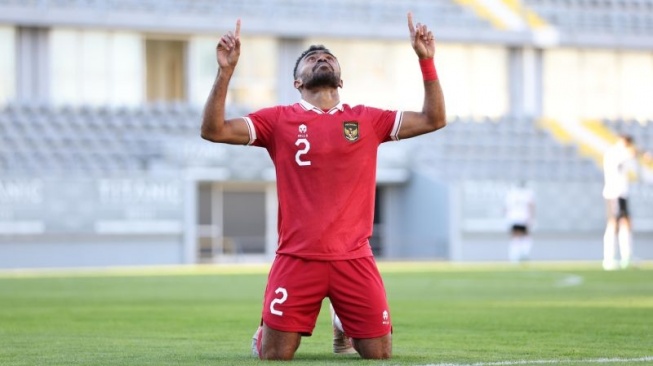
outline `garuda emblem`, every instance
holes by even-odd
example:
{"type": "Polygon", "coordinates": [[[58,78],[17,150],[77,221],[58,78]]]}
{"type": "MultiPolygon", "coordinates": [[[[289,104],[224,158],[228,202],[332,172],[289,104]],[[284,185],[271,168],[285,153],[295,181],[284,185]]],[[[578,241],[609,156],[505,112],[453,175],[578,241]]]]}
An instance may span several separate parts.
{"type": "Polygon", "coordinates": [[[348,121],[343,123],[343,126],[344,136],[348,141],[352,142],[358,140],[359,136],[359,132],[358,123],[357,121],[348,121]]]}

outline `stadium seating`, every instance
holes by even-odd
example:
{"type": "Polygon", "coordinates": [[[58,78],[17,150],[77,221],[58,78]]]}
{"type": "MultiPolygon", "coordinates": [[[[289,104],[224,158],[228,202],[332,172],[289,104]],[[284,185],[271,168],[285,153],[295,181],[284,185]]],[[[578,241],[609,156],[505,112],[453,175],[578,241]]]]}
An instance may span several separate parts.
{"type": "MultiPolygon", "coordinates": [[[[342,24],[353,23],[363,23],[371,26],[366,28],[379,29],[398,26],[405,27],[403,14],[410,10],[418,14],[428,14],[429,21],[441,27],[472,28],[492,28],[488,22],[476,16],[473,11],[451,0],[415,0],[408,3],[401,0],[362,0],[353,2],[348,0],[313,1],[295,0],[251,0],[229,1],[199,0],[192,1],[182,0],[170,0],[166,1],[148,0],[81,1],[75,0],[45,0],[34,2],[3,0],[0,5],[22,10],[29,8],[36,10],[46,9],[56,12],[67,12],[73,18],[89,13],[113,14],[118,18],[127,14],[130,16],[122,20],[123,25],[133,21],[137,24],[148,23],[138,17],[155,15],[167,17],[167,28],[184,27],[200,27],[204,24],[213,24],[210,19],[231,19],[242,18],[251,20],[260,19],[264,22],[254,22],[267,33],[274,34],[288,30],[303,33],[307,31],[305,25],[328,24],[334,19],[338,19],[342,24]],[[310,22],[302,22],[301,19],[310,19],[310,22]]],[[[322,33],[328,33],[329,29],[321,29],[322,33]]],[[[332,31],[337,34],[337,28],[332,31]]],[[[359,28],[359,32],[366,30],[359,28]]]]}
{"type": "Polygon", "coordinates": [[[536,127],[536,122],[531,118],[517,118],[508,116],[495,120],[471,120],[453,119],[445,129],[438,133],[417,138],[422,142],[418,149],[417,160],[420,168],[446,180],[484,179],[497,180],[580,181],[595,181],[601,179],[601,172],[591,160],[580,155],[573,145],[561,145],[545,132],[536,127]]]}
{"type": "MultiPolygon", "coordinates": [[[[0,111],[0,169],[8,174],[61,173],[106,174],[150,170],[154,164],[163,162],[174,168],[202,165],[209,166],[232,164],[242,166],[237,160],[246,160],[248,166],[257,166],[262,169],[270,166],[266,155],[244,151],[238,147],[207,144],[199,138],[200,111],[192,106],[177,103],[161,104],[144,105],[138,108],[66,107],[57,108],[39,104],[10,104],[0,111]]],[[[448,127],[437,133],[419,137],[404,146],[398,153],[415,156],[413,163],[418,169],[429,172],[446,181],[468,179],[490,179],[562,181],[596,181],[601,179],[601,171],[591,159],[582,156],[574,145],[562,145],[538,127],[534,119],[505,116],[501,118],[475,120],[455,117],[450,119],[448,127]]],[[[644,148],[653,148],[653,123],[627,120],[604,120],[605,126],[618,133],[629,133],[644,148]]],[[[228,112],[233,116],[245,114],[244,110],[234,107],[228,112]]]]}
{"type": "Polygon", "coordinates": [[[647,36],[653,33],[653,1],[649,0],[577,0],[573,1],[563,0],[524,0],[524,4],[563,32],[570,35],[585,34],[647,36]]]}
{"type": "Polygon", "coordinates": [[[160,155],[161,143],[165,138],[176,135],[182,135],[197,131],[199,118],[196,110],[179,108],[176,104],[164,107],[150,106],[132,110],[82,107],[78,108],[55,108],[32,104],[13,104],[7,106],[0,114],[0,125],[4,136],[0,154],[3,170],[9,173],[19,174],[24,173],[33,174],[37,173],[50,174],[62,173],[107,174],[147,169],[147,164],[153,159],[160,155]]]}
{"type": "MultiPolygon", "coordinates": [[[[45,13],[50,24],[86,24],[90,18],[108,27],[137,28],[155,26],[161,17],[165,17],[167,29],[185,32],[191,30],[215,31],[215,23],[242,17],[247,20],[251,30],[281,36],[313,35],[312,27],[320,28],[319,35],[355,37],[380,36],[388,38],[404,37],[405,25],[403,16],[408,10],[422,15],[422,20],[433,25],[441,39],[456,41],[466,40],[472,35],[477,39],[483,38],[514,43],[515,34],[493,28],[492,24],[462,2],[451,0],[359,0],[354,2],[347,0],[313,1],[295,0],[244,0],[238,1],[188,0],[120,0],[104,1],[48,0],[34,1],[0,0],[4,15],[0,19],[24,22],[42,21],[45,13]],[[338,19],[341,27],[329,27],[333,19],[338,19]],[[366,28],[347,25],[365,23],[366,28]]],[[[523,0],[524,7],[555,28],[563,44],[614,46],[625,42],[634,46],[650,48],[650,36],[653,32],[653,0],[523,0]]],[[[529,37],[519,38],[527,42],[529,37]]]]}
{"type": "MultiPolygon", "coordinates": [[[[191,166],[218,166],[247,167],[253,171],[270,167],[269,159],[262,150],[209,144],[199,138],[200,110],[188,105],[173,103],[148,105],[137,108],[71,107],[58,108],[35,104],[13,104],[0,111],[0,130],[2,134],[2,144],[0,148],[0,162],[2,170],[8,174],[63,173],[67,174],[102,175],[139,171],[145,172],[163,165],[175,169],[191,166]]],[[[434,175],[445,181],[468,179],[490,179],[564,181],[595,181],[600,179],[600,171],[592,161],[579,155],[574,146],[561,145],[545,132],[537,128],[534,119],[507,116],[502,118],[477,120],[452,118],[448,127],[436,134],[426,135],[406,144],[399,144],[399,151],[382,156],[387,160],[398,153],[415,157],[415,167],[434,175]]],[[[634,135],[650,137],[649,129],[638,127],[634,135]]],[[[243,115],[242,111],[232,107],[230,115],[243,115]]]]}
{"type": "Polygon", "coordinates": [[[606,126],[615,132],[621,134],[627,134],[632,136],[638,146],[649,151],[653,151],[653,121],[641,121],[633,120],[616,119],[612,120],[605,120],[603,121],[606,126]]]}

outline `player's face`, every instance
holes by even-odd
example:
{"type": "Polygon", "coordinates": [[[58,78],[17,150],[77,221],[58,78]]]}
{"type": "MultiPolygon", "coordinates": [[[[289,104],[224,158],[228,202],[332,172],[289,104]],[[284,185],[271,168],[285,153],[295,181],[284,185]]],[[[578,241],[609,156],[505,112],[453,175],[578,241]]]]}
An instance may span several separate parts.
{"type": "Polygon", "coordinates": [[[340,73],[340,68],[337,59],[332,55],[323,51],[316,51],[306,55],[300,63],[298,74],[298,78],[301,82],[301,86],[308,89],[323,87],[328,87],[337,88],[341,86],[340,73]]]}

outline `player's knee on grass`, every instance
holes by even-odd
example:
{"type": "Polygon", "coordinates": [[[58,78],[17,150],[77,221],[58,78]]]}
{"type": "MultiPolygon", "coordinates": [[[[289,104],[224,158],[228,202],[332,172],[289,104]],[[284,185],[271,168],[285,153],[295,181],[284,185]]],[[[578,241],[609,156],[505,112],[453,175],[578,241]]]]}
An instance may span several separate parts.
{"type": "Polygon", "coordinates": [[[292,360],[301,342],[301,335],[298,333],[284,332],[275,330],[264,324],[262,333],[261,346],[259,357],[262,360],[292,360]]]}
{"type": "Polygon", "coordinates": [[[392,345],[391,334],[377,338],[365,339],[352,339],[353,346],[363,359],[389,359],[392,355],[392,345]]]}

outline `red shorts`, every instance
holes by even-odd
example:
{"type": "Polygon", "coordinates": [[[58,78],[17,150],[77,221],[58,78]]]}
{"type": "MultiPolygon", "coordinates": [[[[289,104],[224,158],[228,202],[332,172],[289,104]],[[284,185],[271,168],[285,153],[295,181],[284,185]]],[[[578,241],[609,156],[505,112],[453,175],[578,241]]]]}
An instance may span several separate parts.
{"type": "Polygon", "coordinates": [[[334,261],[309,260],[286,255],[277,255],[271,267],[264,297],[262,316],[263,322],[273,329],[286,332],[294,332],[310,336],[314,328],[325,297],[329,297],[347,335],[353,338],[361,339],[381,337],[391,332],[391,320],[384,285],[373,256],[348,260],[334,261]]]}

